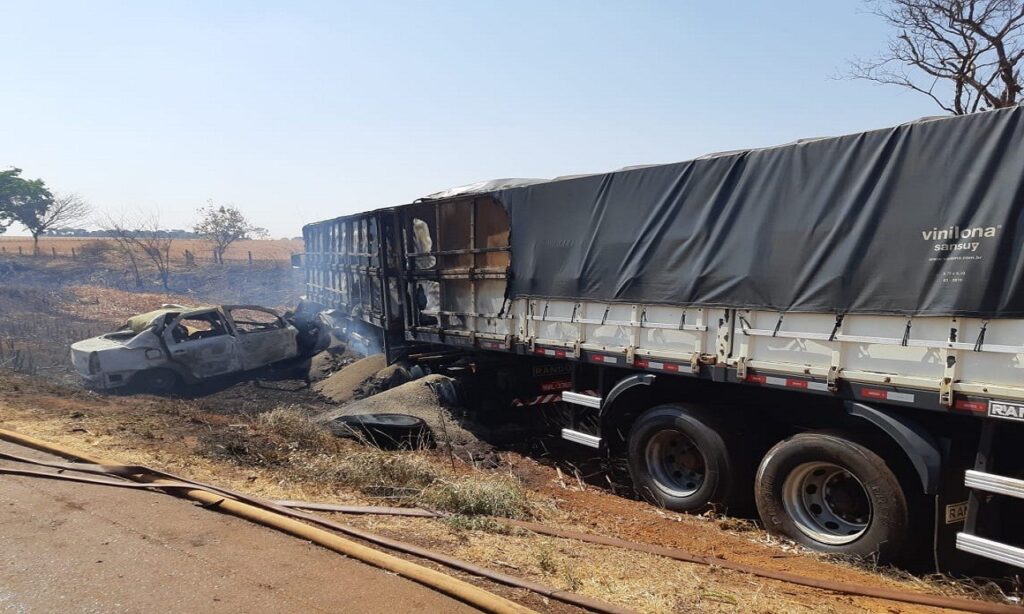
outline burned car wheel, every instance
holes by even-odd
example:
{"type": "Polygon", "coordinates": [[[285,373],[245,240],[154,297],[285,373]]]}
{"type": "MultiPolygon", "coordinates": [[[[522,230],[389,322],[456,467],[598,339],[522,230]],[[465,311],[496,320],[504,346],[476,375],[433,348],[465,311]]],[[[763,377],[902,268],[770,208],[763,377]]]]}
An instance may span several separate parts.
{"type": "Polygon", "coordinates": [[[176,389],[180,382],[180,377],[175,373],[167,369],[151,369],[136,373],[131,380],[131,386],[136,390],[156,394],[166,394],[176,389]]]}

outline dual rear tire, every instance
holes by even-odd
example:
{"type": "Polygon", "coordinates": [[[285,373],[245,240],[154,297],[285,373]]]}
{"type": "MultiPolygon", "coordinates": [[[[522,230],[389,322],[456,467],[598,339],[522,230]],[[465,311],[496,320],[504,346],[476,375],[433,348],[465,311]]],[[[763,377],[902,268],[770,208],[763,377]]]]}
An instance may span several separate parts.
{"type": "Polygon", "coordinates": [[[751,461],[741,448],[733,445],[736,438],[708,409],[679,404],[664,404],[650,409],[638,418],[631,429],[628,444],[629,467],[635,488],[641,496],[664,508],[681,512],[699,512],[712,509],[718,512],[741,513],[749,507],[750,491],[753,469],[751,461]]]}
{"type": "Polygon", "coordinates": [[[818,551],[886,561],[898,560],[909,540],[911,532],[909,500],[899,479],[882,458],[868,448],[841,435],[828,432],[810,432],[795,435],[778,443],[766,454],[757,471],[755,497],[759,516],[767,529],[818,551]]]}
{"type": "Polygon", "coordinates": [[[635,488],[642,497],[669,510],[694,513],[709,509],[736,515],[756,510],[766,528],[817,551],[890,561],[897,559],[911,540],[910,505],[899,478],[879,455],[845,435],[829,432],[798,433],[776,444],[763,456],[753,437],[738,434],[723,418],[706,408],[668,403],[648,410],[633,423],[628,442],[628,461],[635,488]]]}

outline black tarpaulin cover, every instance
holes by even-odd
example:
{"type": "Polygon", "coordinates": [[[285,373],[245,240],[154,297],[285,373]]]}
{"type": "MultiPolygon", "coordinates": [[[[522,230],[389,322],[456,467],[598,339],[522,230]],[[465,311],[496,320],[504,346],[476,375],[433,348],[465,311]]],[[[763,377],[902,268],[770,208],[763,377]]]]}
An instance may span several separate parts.
{"type": "Polygon", "coordinates": [[[1024,317],[1024,256],[1021,212],[1024,205],[1024,106],[961,117],[931,119],[882,130],[668,164],[562,180],[494,192],[511,214],[512,296],[835,313],[882,313],[1024,317]]]}

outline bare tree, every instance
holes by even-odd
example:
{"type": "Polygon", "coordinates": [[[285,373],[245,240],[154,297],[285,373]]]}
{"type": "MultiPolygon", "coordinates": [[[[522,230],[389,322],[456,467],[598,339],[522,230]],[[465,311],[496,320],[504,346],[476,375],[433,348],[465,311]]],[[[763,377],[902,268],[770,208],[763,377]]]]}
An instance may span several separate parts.
{"type": "Polygon", "coordinates": [[[880,17],[896,30],[884,53],[872,60],[857,59],[850,62],[848,76],[883,84],[896,85],[927,95],[944,110],[959,115],[986,109],[1001,108],[1016,105],[1022,90],[1020,65],[1024,56],[1024,0],[865,0],[870,12],[880,17]]]}
{"type": "Polygon", "coordinates": [[[29,214],[24,215],[18,219],[29,231],[33,238],[33,253],[39,253],[38,243],[40,236],[55,228],[81,222],[91,214],[91,206],[76,194],[63,194],[55,196],[48,202],[48,206],[35,209],[29,214]]]}
{"type": "Polygon", "coordinates": [[[161,228],[158,217],[153,216],[141,223],[141,231],[136,235],[135,242],[156,269],[164,290],[169,292],[169,283],[171,268],[170,250],[174,239],[166,230],[161,228]]]}
{"type": "Polygon", "coordinates": [[[166,231],[160,227],[159,219],[156,215],[141,220],[131,220],[123,216],[117,218],[107,215],[99,225],[109,233],[119,251],[128,261],[134,276],[136,287],[143,287],[140,263],[148,260],[154,267],[165,291],[169,289],[169,283],[171,268],[170,250],[174,238],[166,231]]]}

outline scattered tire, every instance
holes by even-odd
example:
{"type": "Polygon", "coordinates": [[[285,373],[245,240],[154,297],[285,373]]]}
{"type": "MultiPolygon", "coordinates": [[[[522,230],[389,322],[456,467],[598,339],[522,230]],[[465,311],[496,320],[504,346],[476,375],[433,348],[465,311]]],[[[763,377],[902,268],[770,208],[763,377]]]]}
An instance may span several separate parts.
{"type": "Polygon", "coordinates": [[[173,371],[166,369],[149,369],[136,373],[131,380],[131,387],[139,391],[158,395],[167,394],[175,390],[180,385],[180,377],[173,371]]]}
{"type": "Polygon", "coordinates": [[[768,530],[778,533],[815,550],[864,558],[875,557],[882,561],[895,561],[911,540],[909,504],[900,481],[882,458],[864,446],[835,433],[812,432],[795,435],[775,445],[762,460],[756,476],[755,499],[760,518],[768,530]]]}
{"type": "Polygon", "coordinates": [[[628,463],[634,486],[640,495],[654,503],[668,509],[683,512],[698,512],[712,507],[721,512],[749,507],[750,491],[754,468],[740,456],[745,446],[737,446],[731,453],[727,441],[729,435],[706,409],[679,404],[667,404],[654,407],[643,414],[633,423],[628,440],[628,463]]]}
{"type": "Polygon", "coordinates": [[[415,449],[433,446],[433,433],[423,419],[403,414],[363,414],[344,416],[327,423],[327,427],[337,436],[357,438],[377,447],[385,449],[415,449]]]}

